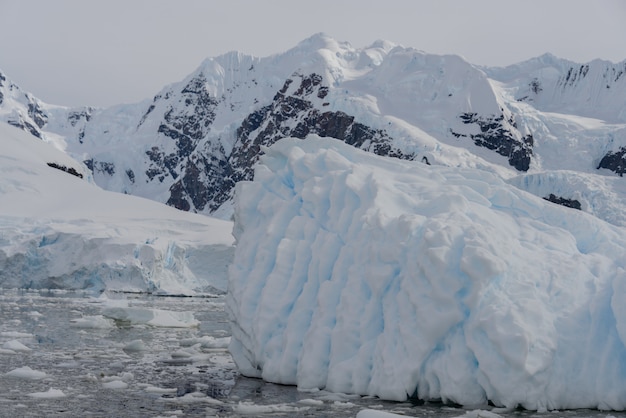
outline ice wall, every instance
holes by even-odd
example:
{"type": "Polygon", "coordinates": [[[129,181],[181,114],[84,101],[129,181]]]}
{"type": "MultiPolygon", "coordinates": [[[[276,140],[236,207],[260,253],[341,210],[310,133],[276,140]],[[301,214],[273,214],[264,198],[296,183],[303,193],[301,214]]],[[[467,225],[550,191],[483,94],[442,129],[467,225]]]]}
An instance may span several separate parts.
{"type": "Polygon", "coordinates": [[[453,169],[383,158],[361,152],[334,140],[311,137],[304,141],[285,139],[271,147],[256,170],[254,181],[237,185],[234,232],[237,242],[234,262],[230,268],[228,303],[233,335],[230,349],[242,373],[279,383],[401,400],[413,395],[470,405],[492,401],[495,405],[530,409],[581,408],[625,409],[626,405],[626,269],[624,229],[610,225],[584,213],[555,205],[508,185],[493,175],[473,169],[453,169]]]}

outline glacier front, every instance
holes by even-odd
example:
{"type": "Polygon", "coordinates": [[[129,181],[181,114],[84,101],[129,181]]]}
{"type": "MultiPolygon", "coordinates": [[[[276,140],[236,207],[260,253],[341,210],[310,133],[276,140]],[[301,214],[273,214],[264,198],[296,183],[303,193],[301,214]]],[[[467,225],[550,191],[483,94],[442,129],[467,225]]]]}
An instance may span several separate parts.
{"type": "Polygon", "coordinates": [[[149,200],[102,190],[89,178],[88,171],[78,162],[49,144],[2,122],[0,128],[0,288],[65,289],[99,292],[106,290],[191,295],[201,292],[226,291],[226,269],[232,258],[232,223],[204,216],[183,212],[149,200]]]}
{"type": "Polygon", "coordinates": [[[383,158],[357,150],[335,140],[310,136],[305,140],[283,139],[268,149],[256,168],[254,181],[237,184],[234,234],[237,241],[234,261],[230,268],[227,305],[232,323],[231,353],[242,373],[278,383],[399,400],[414,396],[468,405],[492,404],[509,408],[520,406],[528,409],[587,408],[623,410],[626,406],[626,231],[582,212],[556,205],[516,188],[492,174],[475,169],[449,168],[383,158]]]}

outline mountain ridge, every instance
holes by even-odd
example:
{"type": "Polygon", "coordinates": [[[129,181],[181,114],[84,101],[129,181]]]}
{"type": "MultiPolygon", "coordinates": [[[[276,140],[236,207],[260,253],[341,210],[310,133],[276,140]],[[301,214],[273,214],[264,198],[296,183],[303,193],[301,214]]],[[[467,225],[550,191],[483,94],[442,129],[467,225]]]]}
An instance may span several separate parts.
{"type": "MultiPolygon", "coordinates": [[[[580,65],[548,54],[503,68],[479,67],[459,56],[430,54],[381,40],[359,49],[323,34],[313,35],[285,52],[261,58],[234,51],[204,60],[198,68],[179,82],[167,85],[153,97],[135,104],[98,109],[90,107],[68,108],[46,104],[21,90],[0,73],[0,119],[52,143],[88,166],[94,181],[105,189],[146,197],[185,210],[227,218],[232,214],[231,202],[234,183],[251,178],[253,166],[262,150],[287,135],[303,139],[310,134],[333,137],[362,149],[389,156],[441,165],[479,168],[497,173],[505,179],[556,170],[577,171],[586,176],[623,174],[626,161],[626,61],[615,64],[599,60],[580,65]]],[[[573,193],[558,198],[574,199],[573,193]]],[[[590,204],[584,210],[594,212],[590,204]]],[[[567,175],[557,177],[566,182],[567,175]]]]}

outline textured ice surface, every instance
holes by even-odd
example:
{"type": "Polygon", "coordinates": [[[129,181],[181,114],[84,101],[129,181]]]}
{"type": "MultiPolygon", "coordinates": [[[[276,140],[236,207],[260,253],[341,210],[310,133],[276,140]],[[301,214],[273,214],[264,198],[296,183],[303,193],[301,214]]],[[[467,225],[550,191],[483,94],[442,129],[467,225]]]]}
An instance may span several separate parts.
{"type": "Polygon", "coordinates": [[[386,159],[363,153],[331,139],[309,138],[306,142],[286,138],[270,148],[255,172],[255,181],[238,184],[235,216],[236,254],[231,268],[227,304],[232,320],[231,352],[242,373],[279,383],[401,400],[413,395],[470,405],[484,404],[488,400],[501,407],[521,406],[535,410],[587,407],[618,410],[626,408],[626,308],[625,231],[582,212],[555,205],[513,187],[492,174],[473,169],[454,169],[386,159]]]}

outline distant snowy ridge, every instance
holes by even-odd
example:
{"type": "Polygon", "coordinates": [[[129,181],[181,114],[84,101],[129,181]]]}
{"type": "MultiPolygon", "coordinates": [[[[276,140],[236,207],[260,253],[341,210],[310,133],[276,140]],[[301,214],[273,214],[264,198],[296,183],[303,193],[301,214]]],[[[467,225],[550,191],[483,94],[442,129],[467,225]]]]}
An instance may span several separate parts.
{"type": "Polygon", "coordinates": [[[626,123],[626,103],[623,98],[626,87],[626,60],[619,63],[597,60],[586,63],[577,63],[558,58],[550,54],[545,55],[503,68],[483,68],[489,77],[503,82],[510,88],[514,89],[516,100],[530,102],[538,109],[543,111],[563,113],[601,119],[609,122],[626,123]]]}
{"type": "Polygon", "coordinates": [[[242,373],[278,383],[399,400],[415,395],[422,399],[439,399],[466,405],[492,404],[509,408],[520,406],[529,409],[593,408],[623,410],[626,406],[626,329],[626,266],[624,230],[587,214],[547,202],[503,182],[496,174],[474,169],[447,168],[383,158],[359,151],[336,140],[310,137],[305,141],[284,138],[267,150],[256,169],[254,181],[238,183],[235,198],[236,255],[230,268],[227,305],[232,321],[231,353],[242,373]]]}
{"type": "MultiPolygon", "coordinates": [[[[504,68],[478,67],[455,55],[434,55],[381,40],[361,49],[318,33],[283,53],[261,58],[235,52],[208,59],[182,81],[170,85],[142,103],[97,109],[87,107],[71,109],[45,104],[21,90],[5,76],[0,76],[0,119],[58,146],[78,161],[86,163],[96,183],[105,189],[149,198],[183,210],[229,218],[232,213],[232,192],[237,181],[252,179],[253,166],[264,148],[285,137],[305,138],[309,133],[336,138],[353,146],[382,155],[453,167],[475,167],[494,172],[505,179],[524,173],[534,174],[558,170],[604,176],[623,175],[626,171],[626,61],[616,64],[597,60],[583,65],[547,55],[504,68]]],[[[550,193],[561,199],[556,190],[545,190],[550,193]]]]}
{"type": "Polygon", "coordinates": [[[178,211],[148,200],[105,191],[90,182],[87,171],[66,154],[50,145],[5,124],[0,124],[0,281],[0,288],[26,288],[83,289],[95,292],[106,290],[176,294],[224,291],[226,287],[225,271],[232,255],[232,223],[178,211]]]}

